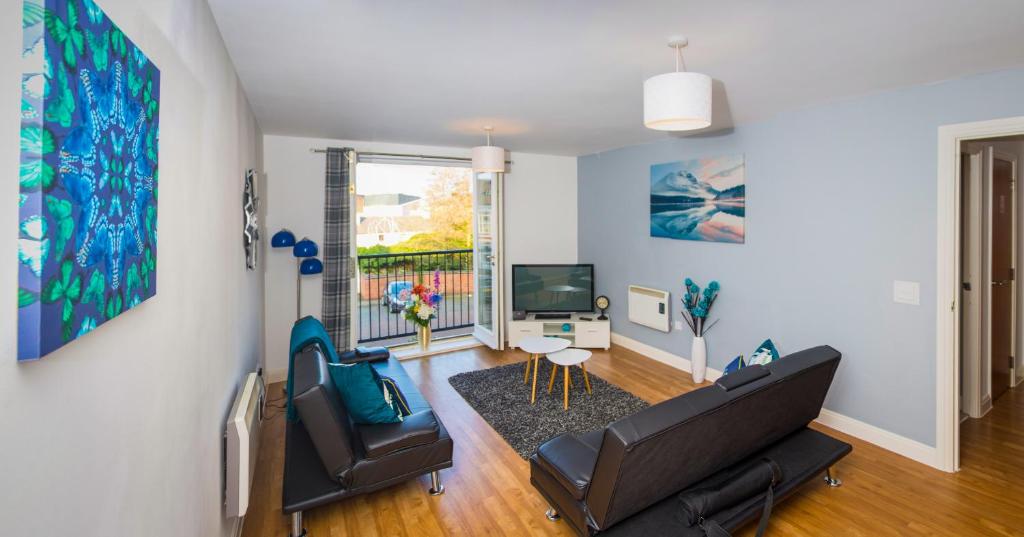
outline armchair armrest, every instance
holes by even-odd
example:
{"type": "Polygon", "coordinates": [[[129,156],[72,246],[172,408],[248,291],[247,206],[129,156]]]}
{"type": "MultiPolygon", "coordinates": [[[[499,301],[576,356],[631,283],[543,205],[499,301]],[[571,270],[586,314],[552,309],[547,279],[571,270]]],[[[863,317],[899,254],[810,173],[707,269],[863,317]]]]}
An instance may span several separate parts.
{"type": "Polygon", "coordinates": [[[341,363],[349,364],[367,361],[374,362],[389,359],[391,355],[387,348],[383,347],[365,347],[361,346],[349,351],[344,352],[339,355],[339,359],[341,363]]]}
{"type": "Polygon", "coordinates": [[[586,494],[591,482],[598,455],[598,450],[570,434],[563,434],[543,444],[538,448],[536,458],[538,464],[552,476],[570,494],[577,500],[582,500],[586,494]]]}
{"type": "Polygon", "coordinates": [[[357,425],[365,451],[366,457],[371,459],[382,457],[400,450],[438,441],[440,428],[432,410],[423,410],[405,417],[402,422],[390,424],[357,425]]]}

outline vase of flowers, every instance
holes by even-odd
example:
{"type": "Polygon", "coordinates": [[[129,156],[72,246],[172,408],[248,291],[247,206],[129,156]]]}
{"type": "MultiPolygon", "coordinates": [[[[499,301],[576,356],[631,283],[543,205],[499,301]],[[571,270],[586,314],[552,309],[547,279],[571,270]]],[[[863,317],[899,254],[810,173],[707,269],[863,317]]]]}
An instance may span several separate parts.
{"type": "Polygon", "coordinates": [[[419,345],[422,351],[426,351],[429,347],[431,336],[431,321],[436,318],[439,304],[443,298],[439,293],[440,283],[439,271],[434,271],[433,286],[428,286],[421,283],[409,290],[403,290],[400,299],[404,301],[403,315],[406,320],[416,325],[419,345]]]}
{"type": "Polygon", "coordinates": [[[707,350],[704,336],[717,321],[707,324],[707,318],[720,290],[720,284],[716,281],[711,281],[703,291],[690,278],[686,278],[684,283],[685,291],[682,301],[684,306],[682,312],[684,318],[694,335],[691,350],[691,372],[694,382],[701,383],[705,380],[707,365],[707,350]]]}

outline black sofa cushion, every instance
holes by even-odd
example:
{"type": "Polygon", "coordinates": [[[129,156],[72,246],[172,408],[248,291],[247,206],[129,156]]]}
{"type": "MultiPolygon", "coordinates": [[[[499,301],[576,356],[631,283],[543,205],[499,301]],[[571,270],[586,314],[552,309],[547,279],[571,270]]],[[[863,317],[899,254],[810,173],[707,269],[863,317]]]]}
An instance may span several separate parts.
{"type": "Polygon", "coordinates": [[[422,395],[418,388],[399,361],[393,357],[387,360],[370,362],[381,376],[385,376],[392,379],[402,393],[409,408],[410,413],[416,413],[423,410],[430,410],[431,406],[422,395]]]}
{"type": "Polygon", "coordinates": [[[730,391],[741,386],[748,384],[769,375],[770,371],[763,365],[753,365],[741,369],[733,373],[723,376],[714,384],[725,391],[730,391]]]}
{"type": "Polygon", "coordinates": [[[390,424],[358,425],[359,432],[367,458],[375,459],[403,449],[437,441],[439,436],[439,426],[432,410],[422,410],[405,418],[402,422],[390,424]]]}
{"type": "Polygon", "coordinates": [[[388,360],[391,355],[387,348],[383,347],[364,347],[360,346],[339,354],[339,359],[341,363],[353,363],[365,361],[374,362],[388,360]]]}
{"type": "Polygon", "coordinates": [[[330,376],[327,362],[317,346],[310,346],[295,356],[294,363],[293,402],[298,414],[327,473],[339,480],[346,470],[352,466],[355,460],[350,429],[350,421],[333,381],[330,376]]]}
{"type": "Polygon", "coordinates": [[[577,437],[569,434],[563,434],[541,445],[537,452],[537,461],[543,467],[577,500],[583,499],[589,486],[600,447],[601,431],[594,431],[581,437],[577,437]]]}

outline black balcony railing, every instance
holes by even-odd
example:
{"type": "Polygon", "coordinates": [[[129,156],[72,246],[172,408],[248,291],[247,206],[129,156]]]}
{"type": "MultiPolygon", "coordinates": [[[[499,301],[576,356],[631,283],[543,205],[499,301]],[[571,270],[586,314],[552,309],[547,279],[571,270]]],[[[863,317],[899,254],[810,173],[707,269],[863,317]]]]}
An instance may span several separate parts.
{"type": "Polygon", "coordinates": [[[437,316],[431,323],[432,332],[439,336],[470,328],[474,323],[472,299],[473,285],[472,249],[407,253],[363,255],[358,257],[359,275],[359,343],[392,340],[396,343],[416,334],[416,325],[406,320],[402,313],[405,295],[401,292],[418,284],[434,286],[435,272],[440,282],[439,292],[443,298],[438,308],[437,316]]]}

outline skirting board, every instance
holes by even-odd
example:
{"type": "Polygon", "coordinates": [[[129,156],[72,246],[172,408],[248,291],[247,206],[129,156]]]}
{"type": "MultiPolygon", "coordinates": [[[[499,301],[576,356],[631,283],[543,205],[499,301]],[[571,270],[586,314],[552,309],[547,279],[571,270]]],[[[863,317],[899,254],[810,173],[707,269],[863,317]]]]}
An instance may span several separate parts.
{"type": "MultiPolygon", "coordinates": [[[[617,333],[612,332],[611,337],[611,342],[655,360],[666,364],[689,373],[692,372],[691,364],[690,360],[617,333]]],[[[722,376],[722,372],[709,367],[706,373],[706,380],[709,382],[714,382],[722,376]]]]}
{"type": "Polygon", "coordinates": [[[267,370],[265,374],[265,384],[269,387],[270,384],[286,381],[287,377],[287,369],[279,369],[277,370],[267,370]]]}
{"type": "Polygon", "coordinates": [[[993,402],[990,394],[986,394],[982,400],[981,405],[981,414],[979,417],[979,419],[983,417],[989,413],[993,408],[993,402]]]}
{"type": "MultiPolygon", "coordinates": [[[[926,465],[941,469],[936,448],[902,436],[827,409],[823,408],[816,422],[926,465]]],[[[686,372],[691,372],[691,362],[687,359],[614,332],[611,337],[613,343],[686,372]]],[[[723,375],[720,371],[708,367],[707,380],[713,382],[723,375]]]]}
{"type": "Polygon", "coordinates": [[[823,408],[816,421],[821,424],[900,455],[920,463],[936,468],[941,469],[936,448],[902,436],[827,409],[823,408]]]}

